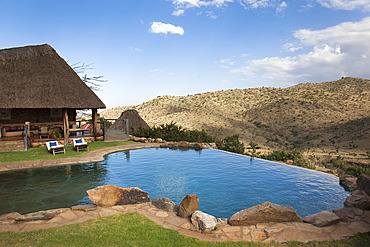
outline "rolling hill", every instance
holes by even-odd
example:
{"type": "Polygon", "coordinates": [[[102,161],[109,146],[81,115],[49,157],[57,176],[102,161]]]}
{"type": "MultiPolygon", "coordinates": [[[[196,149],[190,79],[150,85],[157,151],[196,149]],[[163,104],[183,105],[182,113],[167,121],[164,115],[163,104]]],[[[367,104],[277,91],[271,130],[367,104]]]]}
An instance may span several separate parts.
{"type": "Polygon", "coordinates": [[[213,92],[184,96],[161,96],[138,105],[118,107],[101,112],[101,116],[105,118],[117,118],[125,109],[136,109],[144,120],[151,126],[167,123],[173,121],[188,129],[203,129],[215,136],[223,137],[238,134],[247,147],[250,141],[255,142],[265,150],[282,149],[290,149],[294,147],[304,148],[306,154],[325,155],[341,155],[345,157],[367,163],[369,159],[366,152],[370,151],[370,80],[357,78],[346,77],[336,81],[320,83],[306,83],[286,88],[274,88],[268,87],[245,89],[237,89],[213,92]]]}

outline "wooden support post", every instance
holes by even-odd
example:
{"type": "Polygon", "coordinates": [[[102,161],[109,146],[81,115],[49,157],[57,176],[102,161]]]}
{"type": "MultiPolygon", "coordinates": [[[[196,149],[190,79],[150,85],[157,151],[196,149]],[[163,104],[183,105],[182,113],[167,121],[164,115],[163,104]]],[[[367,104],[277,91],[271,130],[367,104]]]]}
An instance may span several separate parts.
{"type": "Polygon", "coordinates": [[[92,118],[93,130],[94,140],[96,140],[97,126],[97,109],[95,108],[93,109],[92,110],[92,118]]]}
{"type": "Polygon", "coordinates": [[[24,130],[23,134],[24,140],[24,151],[28,151],[28,147],[30,146],[29,140],[30,142],[30,122],[25,122],[24,130]]]}
{"type": "Polygon", "coordinates": [[[103,117],[103,140],[105,140],[106,132],[106,121],[103,117]]]}
{"type": "Polygon", "coordinates": [[[68,145],[69,139],[69,126],[68,117],[68,113],[67,109],[63,109],[63,122],[64,138],[64,145],[68,145]]]}

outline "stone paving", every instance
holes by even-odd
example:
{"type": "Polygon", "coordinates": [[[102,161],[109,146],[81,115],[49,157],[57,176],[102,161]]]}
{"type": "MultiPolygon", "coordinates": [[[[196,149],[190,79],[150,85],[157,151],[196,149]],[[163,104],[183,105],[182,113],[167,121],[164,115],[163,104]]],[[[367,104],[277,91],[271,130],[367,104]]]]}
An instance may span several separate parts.
{"type": "Polygon", "coordinates": [[[57,214],[50,220],[20,221],[0,219],[0,231],[5,231],[20,232],[55,227],[82,222],[87,220],[110,216],[117,214],[132,213],[140,213],[156,223],[166,228],[175,230],[185,235],[207,241],[233,241],[276,242],[299,241],[303,242],[331,240],[344,238],[352,236],[358,233],[370,232],[370,224],[363,221],[343,222],[330,226],[324,227],[318,227],[305,223],[267,223],[248,226],[233,226],[226,224],[218,225],[218,229],[207,234],[203,234],[196,230],[188,218],[183,218],[179,217],[174,213],[161,210],[157,208],[150,202],[148,203],[107,207],[93,207],[84,209],[83,207],[78,210],[73,210],[70,208],[65,208],[47,211],[49,212],[53,211],[57,214]]]}
{"type": "Polygon", "coordinates": [[[7,163],[0,163],[0,172],[15,170],[34,168],[48,167],[57,166],[63,166],[80,164],[84,164],[104,161],[104,156],[111,153],[123,151],[130,150],[145,148],[160,148],[161,143],[137,143],[119,146],[105,148],[93,151],[90,152],[80,157],[66,158],[55,159],[49,160],[42,160],[30,161],[7,163]]]}

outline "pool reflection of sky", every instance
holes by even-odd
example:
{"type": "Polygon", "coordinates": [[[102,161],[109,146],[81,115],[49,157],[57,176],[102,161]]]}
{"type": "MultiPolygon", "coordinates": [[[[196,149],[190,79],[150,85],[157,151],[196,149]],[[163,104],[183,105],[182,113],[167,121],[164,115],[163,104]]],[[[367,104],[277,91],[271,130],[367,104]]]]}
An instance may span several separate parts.
{"type": "Polygon", "coordinates": [[[338,178],[325,174],[257,159],[252,160],[248,157],[222,152],[217,150],[187,151],[163,149],[140,149],[110,154],[106,157],[105,161],[95,164],[75,165],[68,169],[64,167],[44,168],[11,172],[0,173],[0,214],[16,211],[23,213],[90,203],[85,191],[101,185],[111,184],[122,187],[138,187],[149,193],[151,198],[160,197],[167,197],[178,204],[186,194],[196,193],[199,198],[201,210],[217,217],[229,217],[237,211],[268,201],[278,204],[292,206],[301,217],[326,210],[331,210],[342,207],[345,199],[349,194],[338,183],[338,178]]]}

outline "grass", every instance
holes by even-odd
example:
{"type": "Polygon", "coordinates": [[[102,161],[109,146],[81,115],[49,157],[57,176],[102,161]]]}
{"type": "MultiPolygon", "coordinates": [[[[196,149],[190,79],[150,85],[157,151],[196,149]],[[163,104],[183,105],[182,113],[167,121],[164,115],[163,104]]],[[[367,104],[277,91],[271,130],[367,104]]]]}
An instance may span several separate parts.
{"type": "Polygon", "coordinates": [[[0,246],[190,246],[281,246],[349,246],[353,247],[358,246],[366,246],[370,241],[370,233],[359,234],[349,239],[335,241],[313,242],[308,243],[290,242],[283,244],[273,243],[267,244],[251,242],[208,242],[185,236],[174,230],[167,229],[156,224],[144,216],[136,213],[128,213],[130,214],[118,215],[105,218],[101,218],[76,224],[53,228],[33,231],[16,233],[10,232],[0,232],[0,246]]]}
{"type": "Polygon", "coordinates": [[[66,154],[59,154],[53,155],[47,151],[47,148],[45,147],[32,148],[27,151],[11,152],[0,152],[0,163],[20,162],[25,161],[41,160],[58,159],[64,158],[79,157],[84,155],[90,152],[100,149],[117,146],[130,144],[135,143],[131,141],[111,142],[96,141],[89,143],[89,151],[85,151],[77,152],[73,149],[73,145],[69,145],[65,146],[66,154]]]}

